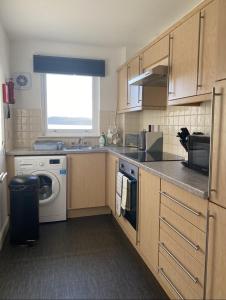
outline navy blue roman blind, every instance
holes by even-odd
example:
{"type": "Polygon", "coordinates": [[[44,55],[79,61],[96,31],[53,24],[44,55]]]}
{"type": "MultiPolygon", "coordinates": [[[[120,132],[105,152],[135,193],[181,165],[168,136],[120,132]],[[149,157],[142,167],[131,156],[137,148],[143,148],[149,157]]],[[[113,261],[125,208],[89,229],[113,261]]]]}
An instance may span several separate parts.
{"type": "Polygon", "coordinates": [[[87,59],[78,58],[58,57],[53,56],[33,55],[33,71],[39,73],[44,73],[65,74],[69,74],[80,75],[104,77],[105,75],[105,60],[87,59]]]}

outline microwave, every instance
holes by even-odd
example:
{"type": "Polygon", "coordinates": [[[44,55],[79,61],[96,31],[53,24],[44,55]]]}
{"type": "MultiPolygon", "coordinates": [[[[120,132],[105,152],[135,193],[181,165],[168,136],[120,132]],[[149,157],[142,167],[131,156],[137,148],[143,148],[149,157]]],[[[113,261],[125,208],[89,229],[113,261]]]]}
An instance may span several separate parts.
{"type": "Polygon", "coordinates": [[[209,175],[209,165],[210,145],[210,136],[202,135],[192,135],[188,136],[187,146],[188,154],[188,161],[184,161],[183,163],[185,166],[195,170],[203,174],[208,175],[209,175]]]}

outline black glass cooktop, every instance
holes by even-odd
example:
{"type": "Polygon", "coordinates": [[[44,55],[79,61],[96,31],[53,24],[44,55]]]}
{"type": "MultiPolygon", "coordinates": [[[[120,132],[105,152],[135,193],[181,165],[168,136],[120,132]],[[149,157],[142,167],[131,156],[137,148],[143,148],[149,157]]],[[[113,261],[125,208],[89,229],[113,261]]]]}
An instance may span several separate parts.
{"type": "Polygon", "coordinates": [[[145,162],[162,161],[183,161],[184,159],[183,157],[175,155],[170,153],[164,152],[152,152],[140,151],[136,151],[138,152],[125,153],[124,155],[129,158],[136,160],[140,162],[145,162]]]}

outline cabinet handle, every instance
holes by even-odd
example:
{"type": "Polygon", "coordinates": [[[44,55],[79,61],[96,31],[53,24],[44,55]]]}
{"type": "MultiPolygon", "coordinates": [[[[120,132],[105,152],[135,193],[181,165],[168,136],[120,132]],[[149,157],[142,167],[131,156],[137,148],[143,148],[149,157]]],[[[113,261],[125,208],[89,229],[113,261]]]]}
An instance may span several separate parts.
{"type": "Polygon", "coordinates": [[[204,29],[204,12],[200,12],[199,17],[199,40],[198,57],[198,64],[197,81],[197,90],[202,87],[202,71],[203,53],[203,47],[204,29]]]}
{"type": "Polygon", "coordinates": [[[160,242],[159,245],[175,262],[186,274],[194,283],[198,283],[198,278],[193,276],[180,262],[168,249],[164,244],[163,242],[160,242]]]}
{"type": "Polygon", "coordinates": [[[0,175],[0,183],[4,183],[3,182],[7,175],[7,172],[2,172],[0,175]]]}
{"type": "Polygon", "coordinates": [[[200,249],[199,245],[196,245],[185,236],[178,230],[172,225],[163,217],[159,216],[159,219],[164,223],[170,228],[185,241],[194,249],[197,251],[200,249]]]}
{"type": "MultiPolygon", "coordinates": [[[[215,127],[215,117],[216,101],[216,97],[218,96],[222,96],[222,93],[217,93],[215,88],[214,86],[212,93],[212,107],[211,126],[211,135],[210,150],[209,171],[209,184],[208,188],[209,194],[209,198],[211,197],[211,193],[213,192],[217,192],[216,183],[214,189],[212,186],[213,177],[216,178],[217,176],[216,174],[213,176],[213,172],[215,171],[213,167],[213,139],[215,127]]],[[[218,149],[218,147],[214,147],[217,149],[218,149]]]]}
{"type": "MultiPolygon", "coordinates": [[[[208,209],[207,227],[206,234],[206,249],[205,264],[204,283],[204,299],[209,299],[211,298],[210,295],[206,295],[211,291],[207,291],[207,287],[212,285],[207,283],[213,279],[211,278],[209,278],[212,274],[213,259],[213,255],[210,257],[209,258],[210,243],[209,244],[210,238],[210,234],[213,238],[214,231],[213,233],[213,229],[211,233],[210,228],[210,219],[215,220],[216,216],[212,214],[211,215],[208,209]]],[[[212,247],[213,245],[213,240],[212,242],[212,247]]],[[[213,249],[212,250],[213,252],[213,249]]]]}
{"type": "Polygon", "coordinates": [[[164,196],[172,201],[176,203],[180,206],[184,208],[193,214],[197,216],[200,216],[201,214],[201,212],[199,212],[189,207],[178,200],[172,197],[168,194],[165,192],[161,192],[160,190],[160,194],[164,196]]]}
{"type": "Polygon", "coordinates": [[[128,107],[129,103],[130,104],[129,100],[129,96],[130,88],[128,83],[129,73],[130,66],[128,64],[127,69],[127,102],[126,102],[128,107]]]}
{"type": "Polygon", "coordinates": [[[172,88],[173,84],[172,69],[173,53],[173,37],[172,34],[169,38],[169,71],[168,75],[169,73],[168,89],[168,94],[170,95],[174,94],[174,89],[172,88]]]}
{"type": "Polygon", "coordinates": [[[159,271],[160,273],[168,283],[174,291],[179,297],[181,300],[184,300],[184,298],[172,282],[165,273],[163,269],[164,268],[159,268],[159,271]]]}
{"type": "Polygon", "coordinates": [[[72,198],[71,194],[72,182],[71,170],[72,158],[73,157],[69,156],[68,171],[69,187],[68,185],[69,196],[68,194],[69,198],[68,200],[69,209],[72,209],[72,198]]]}

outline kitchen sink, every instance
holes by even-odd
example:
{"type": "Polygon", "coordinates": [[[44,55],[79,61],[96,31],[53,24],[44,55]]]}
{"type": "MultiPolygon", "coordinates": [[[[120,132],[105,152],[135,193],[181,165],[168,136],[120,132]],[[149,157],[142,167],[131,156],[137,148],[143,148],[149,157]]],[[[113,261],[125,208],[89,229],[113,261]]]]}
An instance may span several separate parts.
{"type": "Polygon", "coordinates": [[[79,145],[73,145],[75,146],[64,147],[63,150],[66,151],[76,151],[87,150],[91,150],[97,148],[97,146],[80,145],[79,145]]]}

